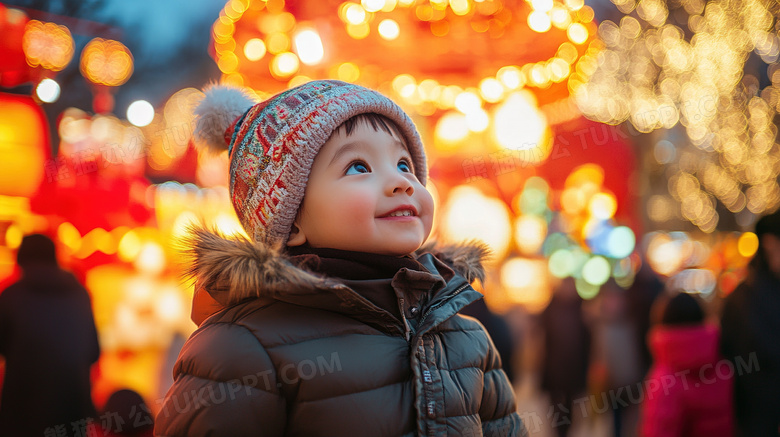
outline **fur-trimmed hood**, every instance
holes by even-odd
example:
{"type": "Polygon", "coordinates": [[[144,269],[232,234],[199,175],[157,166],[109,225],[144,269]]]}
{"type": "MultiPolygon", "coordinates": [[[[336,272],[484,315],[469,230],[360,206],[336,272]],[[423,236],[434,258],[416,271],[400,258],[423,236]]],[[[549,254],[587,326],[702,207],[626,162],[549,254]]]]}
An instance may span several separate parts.
{"type": "MultiPolygon", "coordinates": [[[[223,305],[231,305],[250,298],[261,297],[274,298],[293,289],[297,293],[319,290],[344,288],[337,280],[321,276],[299,267],[283,252],[240,236],[225,237],[218,232],[194,226],[181,242],[182,250],[186,258],[186,275],[209,292],[216,301],[223,305]]],[[[415,253],[416,258],[428,252],[446,264],[470,283],[475,280],[484,281],[483,261],[490,255],[486,245],[475,241],[457,245],[446,245],[426,244],[415,253]]]]}

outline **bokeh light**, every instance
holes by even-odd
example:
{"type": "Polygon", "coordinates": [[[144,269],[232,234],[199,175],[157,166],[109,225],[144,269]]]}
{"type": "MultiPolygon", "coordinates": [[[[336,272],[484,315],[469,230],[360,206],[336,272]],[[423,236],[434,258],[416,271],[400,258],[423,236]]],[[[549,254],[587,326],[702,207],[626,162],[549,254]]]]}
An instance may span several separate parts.
{"type": "Polygon", "coordinates": [[[759,247],[759,240],[756,234],[752,232],[746,232],[739,236],[738,245],[738,250],[740,255],[746,258],[750,258],[754,256],[757,251],[759,247]]]}
{"type": "Polygon", "coordinates": [[[547,13],[539,11],[532,11],[528,16],[527,22],[529,27],[536,32],[542,33],[546,32],[552,28],[552,22],[550,18],[547,13]]]}
{"type": "Polygon", "coordinates": [[[37,86],[35,91],[37,96],[42,102],[49,103],[53,103],[59,98],[61,90],[59,84],[55,80],[46,78],[41,81],[37,86]]]}
{"type": "Polygon", "coordinates": [[[551,274],[558,278],[564,278],[572,275],[575,271],[576,261],[572,253],[566,249],[560,249],[551,254],[548,261],[548,267],[551,274]]]}
{"type": "Polygon", "coordinates": [[[393,40],[397,39],[400,34],[400,28],[397,22],[391,19],[385,19],[379,23],[378,28],[379,35],[384,39],[389,40],[393,40]]]}
{"type": "Polygon", "coordinates": [[[536,158],[536,162],[544,160],[549,154],[546,136],[547,128],[546,118],[535,105],[530,94],[526,92],[515,92],[510,94],[496,110],[494,117],[494,136],[499,145],[509,150],[525,150],[529,152],[523,155],[536,158]]]}
{"type": "Polygon", "coordinates": [[[99,38],[93,38],[84,48],[81,53],[80,69],[83,75],[90,81],[94,83],[110,86],[118,86],[124,84],[129,78],[133,71],[133,58],[129,50],[121,42],[99,38]]]}
{"type": "Polygon", "coordinates": [[[456,242],[475,239],[486,243],[492,250],[495,259],[502,259],[508,251],[512,233],[509,210],[505,204],[498,199],[486,196],[477,189],[466,185],[462,185],[452,189],[447,201],[443,207],[441,229],[444,240],[456,242]]]}
{"type": "Polygon", "coordinates": [[[253,61],[257,61],[261,59],[265,56],[267,50],[265,44],[262,39],[258,38],[252,38],[245,43],[244,50],[244,54],[248,60],[253,61]]]}
{"type": "Polygon", "coordinates": [[[303,29],[296,34],[294,39],[296,51],[301,62],[308,65],[315,65],[321,62],[324,57],[324,48],[319,35],[314,29],[303,29]]]}
{"type": "Polygon", "coordinates": [[[606,245],[608,255],[614,258],[623,258],[629,256],[634,250],[636,242],[636,238],[632,230],[625,226],[619,226],[614,228],[609,232],[606,245]]]}
{"type": "Polygon", "coordinates": [[[582,277],[587,283],[595,286],[599,286],[607,282],[611,274],[611,267],[608,260],[601,256],[592,256],[585,264],[582,269],[582,277]]]}
{"type": "Polygon", "coordinates": [[[127,112],[127,118],[129,122],[136,126],[142,127],[150,124],[154,118],[155,113],[154,108],[148,101],[142,100],[133,101],[128,107],[127,112]]]}

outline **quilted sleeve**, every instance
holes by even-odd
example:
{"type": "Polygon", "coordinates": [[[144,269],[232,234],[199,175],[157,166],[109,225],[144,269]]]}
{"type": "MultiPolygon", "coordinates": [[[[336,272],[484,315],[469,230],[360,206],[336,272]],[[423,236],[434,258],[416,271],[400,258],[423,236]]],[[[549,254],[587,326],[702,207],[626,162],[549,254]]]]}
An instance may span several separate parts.
{"type": "Polygon", "coordinates": [[[482,369],[484,374],[484,386],[479,414],[482,422],[483,435],[487,437],[528,436],[528,432],[517,411],[514,391],[502,367],[500,358],[490,336],[485,332],[489,346],[484,368],[482,369]]]}
{"type": "Polygon", "coordinates": [[[268,437],[283,436],[286,419],[285,401],[278,389],[276,371],[268,354],[253,334],[241,325],[229,323],[210,323],[196,331],[185,344],[174,367],[174,382],[167,394],[155,421],[155,436],[181,436],[238,437],[245,436],[268,437]]]}

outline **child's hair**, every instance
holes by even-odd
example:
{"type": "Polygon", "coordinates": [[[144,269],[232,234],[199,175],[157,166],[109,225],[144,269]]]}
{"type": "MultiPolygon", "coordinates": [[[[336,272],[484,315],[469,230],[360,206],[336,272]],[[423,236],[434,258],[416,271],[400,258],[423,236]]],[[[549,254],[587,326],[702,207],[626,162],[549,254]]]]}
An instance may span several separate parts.
{"type": "Polygon", "coordinates": [[[660,322],[662,325],[671,326],[697,324],[704,322],[704,312],[697,299],[690,294],[685,292],[680,292],[667,301],[663,310],[660,322]]]}
{"type": "Polygon", "coordinates": [[[380,114],[372,113],[363,113],[351,117],[334,130],[334,134],[340,130],[344,129],[346,136],[350,136],[356,127],[363,122],[369,125],[374,130],[378,132],[382,131],[392,136],[396,137],[400,140],[405,143],[404,137],[397,125],[397,124],[387,117],[380,114]]]}

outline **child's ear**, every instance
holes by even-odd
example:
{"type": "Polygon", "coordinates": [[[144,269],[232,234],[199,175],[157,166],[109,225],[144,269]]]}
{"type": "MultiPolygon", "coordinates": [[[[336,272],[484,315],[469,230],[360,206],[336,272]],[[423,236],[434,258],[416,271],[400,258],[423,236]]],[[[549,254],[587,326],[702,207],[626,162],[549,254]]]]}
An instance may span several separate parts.
{"type": "Polygon", "coordinates": [[[298,224],[297,220],[293,223],[290,235],[287,242],[287,246],[291,247],[303,245],[306,241],[306,237],[298,224]]]}

